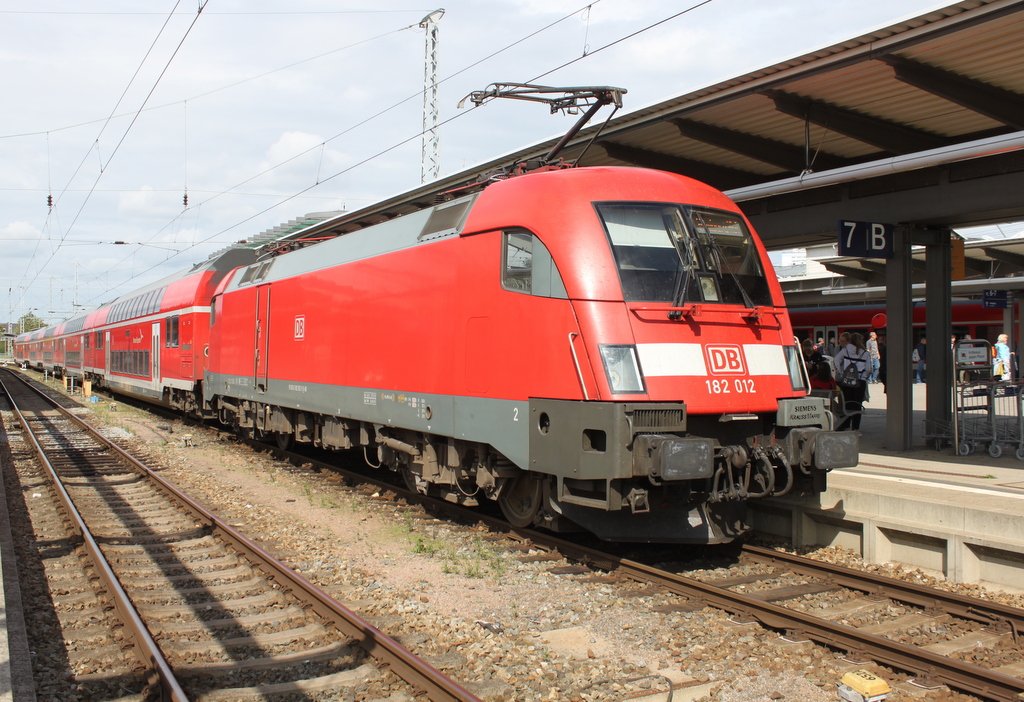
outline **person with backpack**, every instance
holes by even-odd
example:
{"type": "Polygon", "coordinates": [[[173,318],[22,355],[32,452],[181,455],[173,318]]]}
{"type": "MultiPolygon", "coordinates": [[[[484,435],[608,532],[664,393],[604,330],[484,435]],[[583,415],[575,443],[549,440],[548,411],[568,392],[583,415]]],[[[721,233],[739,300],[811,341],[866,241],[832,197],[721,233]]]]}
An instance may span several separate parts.
{"type": "Polygon", "coordinates": [[[872,373],[871,357],[865,346],[863,335],[855,332],[850,335],[849,343],[840,350],[833,360],[836,368],[836,381],[842,390],[845,401],[845,411],[851,415],[836,429],[858,431],[860,426],[863,403],[867,397],[868,386],[867,381],[872,373]]]}

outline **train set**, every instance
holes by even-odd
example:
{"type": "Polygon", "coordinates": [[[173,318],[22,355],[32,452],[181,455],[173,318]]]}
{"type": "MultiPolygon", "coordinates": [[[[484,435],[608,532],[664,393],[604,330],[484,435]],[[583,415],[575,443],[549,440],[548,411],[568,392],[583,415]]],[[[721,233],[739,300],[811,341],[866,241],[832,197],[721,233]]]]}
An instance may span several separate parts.
{"type": "Polygon", "coordinates": [[[834,431],[824,399],[812,397],[780,287],[763,246],[735,204],[717,190],[684,176],[638,168],[547,168],[451,194],[446,202],[285,253],[236,248],[62,323],[16,337],[16,360],[228,425],[250,436],[340,450],[362,450],[369,465],[399,472],[409,487],[466,505],[495,499],[513,525],[589,531],[606,540],[723,544],[745,534],[747,501],[824,490],[828,470],[857,464],[857,434],[834,431]]]}

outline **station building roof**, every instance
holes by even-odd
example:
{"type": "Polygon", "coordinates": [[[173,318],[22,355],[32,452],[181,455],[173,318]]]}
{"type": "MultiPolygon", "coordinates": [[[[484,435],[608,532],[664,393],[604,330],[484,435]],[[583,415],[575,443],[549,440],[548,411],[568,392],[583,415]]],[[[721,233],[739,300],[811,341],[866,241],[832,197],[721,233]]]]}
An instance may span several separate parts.
{"type": "MultiPolygon", "coordinates": [[[[819,273],[780,278],[780,282],[789,305],[844,303],[855,301],[883,300],[886,296],[885,261],[881,259],[831,256],[817,259],[813,262],[819,273]]],[[[966,241],[964,245],[964,278],[950,281],[953,295],[959,297],[980,297],[983,290],[994,289],[1016,291],[1024,291],[1024,236],[1005,239],[966,241]]],[[[923,289],[925,274],[925,247],[914,247],[911,254],[912,284],[923,289]]]]}

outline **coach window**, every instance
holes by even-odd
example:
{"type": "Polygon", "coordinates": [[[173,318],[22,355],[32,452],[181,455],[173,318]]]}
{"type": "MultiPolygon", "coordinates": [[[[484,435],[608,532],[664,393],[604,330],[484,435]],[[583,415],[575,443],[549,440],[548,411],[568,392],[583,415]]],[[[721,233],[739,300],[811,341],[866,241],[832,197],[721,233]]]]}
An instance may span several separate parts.
{"type": "Polygon", "coordinates": [[[567,299],[565,288],[551,255],[542,242],[533,234],[520,230],[505,232],[503,240],[502,285],[507,290],[526,293],[536,296],[567,299]]]}
{"type": "Polygon", "coordinates": [[[170,348],[177,348],[179,345],[179,315],[175,315],[170,317],[165,318],[165,347],[170,348]]]}

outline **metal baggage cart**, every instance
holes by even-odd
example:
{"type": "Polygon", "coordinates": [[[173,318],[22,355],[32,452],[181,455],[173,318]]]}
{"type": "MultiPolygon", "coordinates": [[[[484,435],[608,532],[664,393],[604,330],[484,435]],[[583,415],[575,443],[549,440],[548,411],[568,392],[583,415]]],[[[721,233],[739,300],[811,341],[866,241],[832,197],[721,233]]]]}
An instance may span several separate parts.
{"type": "Polygon", "coordinates": [[[992,377],[991,346],[985,339],[965,339],[955,342],[953,349],[954,360],[953,409],[951,432],[954,452],[963,455],[967,455],[987,443],[991,455],[1001,455],[1001,449],[996,440],[995,384],[992,377]]]}
{"type": "Polygon", "coordinates": [[[993,442],[989,446],[989,454],[997,458],[1002,452],[1001,445],[1007,445],[1015,451],[1015,457],[1019,460],[1024,460],[1024,404],[1022,404],[1022,383],[1018,381],[1004,381],[994,383],[992,387],[993,424],[995,437],[993,442]]]}

